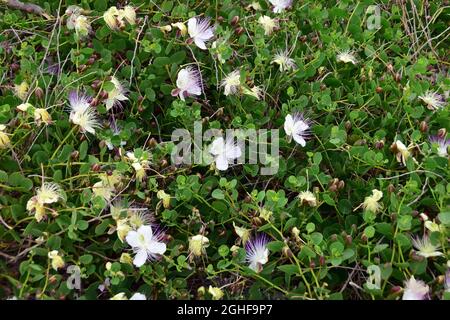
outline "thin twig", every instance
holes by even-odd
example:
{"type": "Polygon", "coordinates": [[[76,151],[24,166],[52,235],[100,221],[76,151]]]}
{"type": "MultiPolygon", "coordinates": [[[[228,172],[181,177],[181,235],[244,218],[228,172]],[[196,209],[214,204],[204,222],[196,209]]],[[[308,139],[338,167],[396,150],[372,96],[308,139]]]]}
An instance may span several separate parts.
{"type": "Polygon", "coordinates": [[[143,23],[140,29],[136,38],[134,52],[133,51],[133,56],[130,63],[130,68],[131,68],[130,72],[129,85],[131,89],[131,87],[134,69],[134,62],[139,44],[139,39],[147,22],[148,18],[148,16],[145,16],[143,23]]]}

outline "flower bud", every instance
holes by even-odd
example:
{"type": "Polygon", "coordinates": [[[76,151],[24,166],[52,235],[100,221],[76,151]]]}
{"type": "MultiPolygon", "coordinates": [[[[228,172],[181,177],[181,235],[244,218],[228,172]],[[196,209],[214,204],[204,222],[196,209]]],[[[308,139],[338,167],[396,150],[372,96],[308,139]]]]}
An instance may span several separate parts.
{"type": "Polygon", "coordinates": [[[362,242],[367,243],[368,239],[366,235],[364,233],[361,237],[362,242]]]}
{"type": "Polygon", "coordinates": [[[198,288],[197,291],[199,297],[205,296],[204,295],[206,291],[204,286],[202,286],[198,288]]]}
{"type": "Polygon", "coordinates": [[[337,185],[335,184],[333,184],[329,186],[328,190],[331,192],[336,192],[337,190],[337,185]]]}
{"type": "Polygon", "coordinates": [[[101,82],[99,81],[101,80],[94,80],[91,85],[91,86],[94,90],[98,89],[98,86],[99,88],[101,82]]]}
{"type": "Polygon", "coordinates": [[[166,209],[170,208],[170,203],[171,197],[168,193],[167,195],[164,190],[159,190],[157,193],[157,195],[158,199],[162,200],[163,206],[166,209]]]}
{"type": "Polygon", "coordinates": [[[162,159],[159,164],[161,168],[163,168],[167,167],[168,163],[166,159],[162,159]]]}
{"type": "Polygon", "coordinates": [[[79,151],[76,150],[72,152],[71,155],[71,159],[76,160],[78,159],[79,155],[79,151]]]}
{"type": "Polygon", "coordinates": [[[12,71],[13,72],[15,73],[16,72],[20,69],[20,65],[17,63],[12,63],[10,67],[12,71]]]}
{"type": "Polygon", "coordinates": [[[189,252],[195,256],[200,256],[206,252],[205,250],[209,245],[209,239],[206,237],[202,235],[198,235],[191,237],[189,241],[189,252]]]}
{"type": "Polygon", "coordinates": [[[37,99],[41,100],[44,96],[44,93],[42,88],[38,87],[37,87],[34,92],[35,95],[37,99]]]}
{"type": "Polygon", "coordinates": [[[240,34],[244,33],[244,28],[240,27],[239,27],[235,29],[235,33],[238,35],[242,35],[240,34]]]}
{"type": "Polygon", "coordinates": [[[57,271],[60,268],[64,267],[65,264],[63,259],[62,258],[59,254],[57,250],[54,250],[48,253],[48,257],[51,261],[52,268],[57,271]]]}
{"type": "Polygon", "coordinates": [[[349,245],[353,244],[352,243],[352,237],[351,235],[347,235],[345,238],[345,242],[349,245]]]}
{"type": "Polygon", "coordinates": [[[292,251],[291,250],[288,246],[284,246],[286,247],[283,247],[282,252],[284,256],[288,257],[292,257],[293,255],[292,251]]]}
{"type": "Polygon", "coordinates": [[[91,56],[87,61],[86,63],[89,65],[91,65],[95,63],[95,57],[93,56],[91,56]]]}
{"type": "Polygon", "coordinates": [[[231,20],[230,24],[233,26],[237,25],[238,24],[240,19],[239,16],[234,16],[231,20]]]}
{"type": "Polygon", "coordinates": [[[326,262],[325,257],[324,256],[320,256],[319,259],[319,264],[322,266],[324,266],[326,262]]]}
{"type": "Polygon", "coordinates": [[[446,138],[447,132],[446,128],[442,128],[438,130],[437,135],[440,138],[446,138]]]}
{"type": "Polygon", "coordinates": [[[384,146],[384,141],[382,140],[378,141],[375,143],[375,148],[379,150],[383,148],[384,146]]]}
{"type": "Polygon", "coordinates": [[[411,255],[411,259],[415,261],[419,261],[419,262],[424,260],[425,258],[419,255],[414,252],[412,252],[411,255]]]}
{"type": "Polygon", "coordinates": [[[427,132],[429,128],[427,122],[425,121],[421,121],[419,127],[420,131],[424,133],[425,132],[427,132]]]}
{"type": "Polygon", "coordinates": [[[389,193],[391,193],[395,192],[395,186],[393,184],[389,184],[388,188],[387,189],[389,193]]]}
{"type": "Polygon", "coordinates": [[[393,286],[390,290],[392,294],[396,294],[401,292],[402,290],[403,289],[399,286],[393,286]]]}
{"type": "Polygon", "coordinates": [[[204,125],[208,123],[210,118],[209,117],[205,117],[203,118],[202,119],[202,124],[204,125]]]}
{"type": "Polygon", "coordinates": [[[398,152],[398,148],[396,142],[395,142],[393,143],[392,143],[390,147],[390,151],[395,154],[399,153],[398,152]]]}
{"type": "Polygon", "coordinates": [[[220,288],[209,286],[208,292],[210,293],[214,301],[215,300],[221,300],[224,295],[223,291],[220,288]]]}
{"type": "Polygon", "coordinates": [[[254,225],[259,227],[260,226],[262,225],[262,222],[260,218],[258,217],[254,217],[253,216],[252,221],[254,225]]]}
{"type": "Polygon", "coordinates": [[[345,128],[348,132],[352,127],[352,123],[350,121],[346,121],[345,124],[345,128]]]}
{"type": "Polygon", "coordinates": [[[87,65],[83,64],[81,65],[80,65],[78,69],[80,73],[82,73],[87,69],[87,65]]]}
{"type": "Polygon", "coordinates": [[[157,143],[156,139],[152,137],[149,141],[148,143],[149,147],[153,147],[152,148],[156,147],[158,143],[157,143]]]}

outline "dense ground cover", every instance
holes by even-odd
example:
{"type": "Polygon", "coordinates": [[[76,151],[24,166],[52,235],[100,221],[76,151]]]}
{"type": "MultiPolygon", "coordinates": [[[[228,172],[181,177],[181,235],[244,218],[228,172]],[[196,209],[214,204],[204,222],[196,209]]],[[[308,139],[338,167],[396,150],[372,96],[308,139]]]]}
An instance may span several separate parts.
{"type": "Polygon", "coordinates": [[[0,298],[32,299],[158,299],[450,299],[449,231],[450,227],[448,134],[449,126],[448,30],[450,8],[447,1],[285,1],[105,1],[51,1],[33,1],[38,7],[16,1],[0,1],[0,298]],[[239,129],[238,135],[251,129],[274,130],[258,134],[259,148],[279,146],[279,151],[250,163],[255,137],[245,136],[246,146],[217,137],[194,144],[211,157],[189,164],[171,156],[179,144],[171,138],[175,128],[193,135],[200,126],[200,132],[210,129],[239,129]],[[267,175],[260,169],[271,166],[276,169],[267,175]]]}

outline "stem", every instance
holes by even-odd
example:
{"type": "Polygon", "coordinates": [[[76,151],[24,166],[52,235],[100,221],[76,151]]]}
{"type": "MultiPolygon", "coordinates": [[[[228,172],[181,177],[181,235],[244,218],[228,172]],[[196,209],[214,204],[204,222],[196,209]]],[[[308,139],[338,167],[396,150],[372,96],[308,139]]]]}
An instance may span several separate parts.
{"type": "Polygon", "coordinates": [[[58,146],[52,155],[50,159],[51,160],[53,160],[59,150],[62,146],[64,144],[74,131],[75,129],[75,127],[73,127],[68,133],[58,146]]]}

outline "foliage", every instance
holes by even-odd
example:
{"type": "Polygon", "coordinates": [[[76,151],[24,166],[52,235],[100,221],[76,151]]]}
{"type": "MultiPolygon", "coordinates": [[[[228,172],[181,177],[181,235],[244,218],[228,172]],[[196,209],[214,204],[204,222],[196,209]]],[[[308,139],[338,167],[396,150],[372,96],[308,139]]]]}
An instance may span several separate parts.
{"type": "Polygon", "coordinates": [[[282,13],[273,13],[269,1],[133,1],[131,5],[138,9],[136,24],[126,23],[116,31],[107,26],[102,14],[112,6],[125,7],[123,1],[76,1],[36,1],[51,17],[47,18],[4,7],[0,15],[0,121],[10,142],[0,149],[0,297],[55,299],[108,299],[123,291],[128,298],[138,291],[153,299],[213,299],[210,287],[221,288],[226,299],[400,299],[405,282],[413,276],[428,284],[430,299],[450,298],[444,283],[449,254],[450,206],[449,161],[428,138],[432,135],[445,136],[450,124],[448,103],[434,111],[422,101],[427,89],[448,97],[448,17],[443,14],[441,1],[411,1],[415,6],[382,0],[378,29],[366,27],[371,15],[366,11],[373,1],[297,1],[282,13]],[[259,175],[260,164],[234,164],[223,172],[208,164],[176,165],[171,162],[173,129],[182,128],[194,134],[194,121],[201,121],[204,129],[280,129],[279,171],[273,176],[259,175]],[[164,254],[138,268],[132,262],[134,254],[124,238],[119,238],[120,220],[142,210],[164,231],[160,239],[168,246],[164,254]],[[82,130],[71,118],[68,99],[71,91],[88,94],[101,126],[93,134],[82,130]],[[201,50],[175,24],[196,16],[210,17],[216,28],[207,50],[201,50]],[[244,233],[251,238],[264,233],[270,238],[268,260],[259,273],[247,266],[244,233]],[[187,65],[201,69],[202,95],[186,97],[185,101],[171,94],[176,86],[178,72],[187,65]],[[311,121],[311,132],[304,148],[288,138],[283,130],[286,115],[300,112],[311,121]],[[221,80],[238,68],[243,89],[257,86],[263,91],[259,98],[246,94],[225,95],[221,80]],[[87,36],[67,27],[69,4],[80,5],[93,30],[87,36]],[[43,218],[38,220],[39,201],[37,192],[44,182],[56,183],[60,188],[58,200],[45,203],[43,218]],[[427,234],[442,256],[424,257],[411,240],[427,234]],[[126,99],[108,110],[105,102],[116,89],[113,76],[124,86],[126,99]],[[288,51],[296,66],[283,72],[273,60],[275,54],[288,51]],[[80,266],[81,290],[67,288],[71,265],[80,266]],[[201,234],[209,241],[196,256],[190,249],[190,239],[201,234]],[[258,19],[265,14],[279,23],[268,36],[258,19]],[[368,268],[374,264],[381,272],[380,286],[370,286],[368,268]],[[349,49],[357,64],[338,61],[337,55],[349,49]],[[54,268],[53,249],[63,258],[64,267],[54,268]],[[317,202],[308,202],[298,195],[309,190],[317,202]],[[46,109],[51,119],[36,116],[36,109],[46,109]],[[409,155],[403,160],[399,140],[406,146],[409,155]],[[380,200],[370,198],[374,189],[383,192],[380,200]],[[16,108],[26,101],[32,105],[23,112],[16,108]]]}

